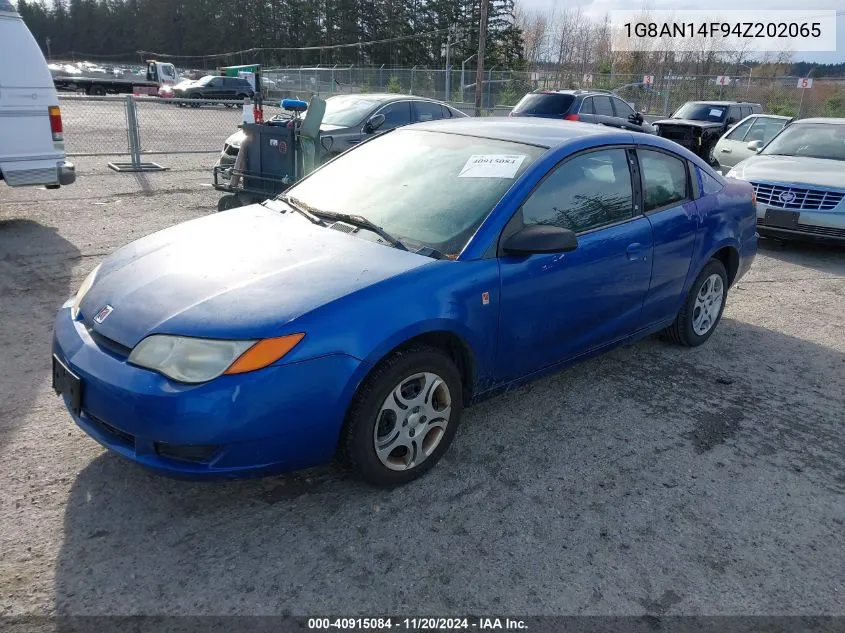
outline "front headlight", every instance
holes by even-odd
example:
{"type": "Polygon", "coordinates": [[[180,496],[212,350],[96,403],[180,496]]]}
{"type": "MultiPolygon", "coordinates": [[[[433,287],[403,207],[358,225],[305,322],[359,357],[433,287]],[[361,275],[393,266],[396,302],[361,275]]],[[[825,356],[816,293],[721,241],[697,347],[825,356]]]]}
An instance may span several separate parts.
{"type": "Polygon", "coordinates": [[[80,287],[74,299],[71,309],[71,316],[74,320],[78,318],[81,302],[94,283],[97,274],[100,267],[98,264],[87,276],[80,287]]]}
{"type": "Polygon", "coordinates": [[[209,381],[225,373],[232,374],[250,371],[268,366],[285,355],[303,338],[305,334],[295,334],[276,338],[259,340],[218,340],[166,335],[151,335],[140,342],[129,355],[128,363],[156,371],[178,382],[197,383],[209,381]]]}

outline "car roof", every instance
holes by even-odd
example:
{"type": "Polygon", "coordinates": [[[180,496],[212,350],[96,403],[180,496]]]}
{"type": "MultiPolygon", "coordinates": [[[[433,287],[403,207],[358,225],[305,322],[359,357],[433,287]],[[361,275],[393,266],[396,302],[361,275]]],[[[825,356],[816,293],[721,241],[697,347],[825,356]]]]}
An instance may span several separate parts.
{"type": "Polygon", "coordinates": [[[562,94],[583,96],[588,95],[612,95],[614,94],[611,90],[597,89],[567,89],[551,90],[541,89],[533,91],[533,94],[562,94]]]}
{"type": "Polygon", "coordinates": [[[469,117],[457,119],[445,119],[414,124],[400,128],[404,130],[415,129],[451,133],[533,145],[548,148],[553,148],[575,139],[593,136],[609,136],[618,137],[621,142],[630,142],[632,133],[592,124],[573,122],[536,117],[469,117]]]}
{"type": "Polygon", "coordinates": [[[804,123],[821,123],[828,124],[845,125],[845,118],[823,117],[818,117],[814,118],[809,118],[796,120],[793,124],[804,123]]]}
{"type": "Polygon", "coordinates": [[[407,94],[387,93],[349,93],[345,94],[332,95],[329,99],[345,97],[356,97],[365,99],[382,102],[412,100],[427,101],[441,104],[445,103],[434,99],[407,94]]]}
{"type": "Polygon", "coordinates": [[[739,101],[702,100],[701,100],[696,101],[691,101],[686,103],[703,104],[724,106],[739,105],[749,105],[760,106],[761,104],[753,102],[739,101]]]}

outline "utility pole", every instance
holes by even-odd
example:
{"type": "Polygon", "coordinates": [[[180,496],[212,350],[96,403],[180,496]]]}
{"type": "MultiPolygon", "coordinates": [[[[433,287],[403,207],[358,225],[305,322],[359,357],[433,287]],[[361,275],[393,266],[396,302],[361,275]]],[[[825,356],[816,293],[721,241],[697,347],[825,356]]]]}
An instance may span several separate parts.
{"type": "Polygon", "coordinates": [[[486,40],[487,22],[487,16],[489,0],[482,0],[479,30],[479,40],[475,92],[475,116],[478,117],[481,113],[482,90],[483,80],[483,70],[486,40]]]}
{"type": "Polygon", "coordinates": [[[452,32],[452,27],[450,26],[447,32],[446,54],[445,65],[445,101],[450,101],[451,87],[450,57],[450,55],[452,32]]]}

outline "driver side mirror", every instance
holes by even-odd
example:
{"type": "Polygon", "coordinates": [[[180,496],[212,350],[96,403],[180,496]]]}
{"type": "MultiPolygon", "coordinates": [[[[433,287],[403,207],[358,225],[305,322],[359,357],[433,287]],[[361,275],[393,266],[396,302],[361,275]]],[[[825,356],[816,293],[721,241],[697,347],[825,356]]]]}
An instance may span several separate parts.
{"type": "Polygon", "coordinates": [[[385,116],[382,114],[376,114],[369,118],[366,122],[364,126],[364,133],[372,133],[379,129],[385,121],[385,116]]]}
{"type": "Polygon", "coordinates": [[[759,153],[762,148],[763,144],[762,140],[755,140],[747,143],[747,149],[756,153],[759,153]]]}
{"type": "Polygon", "coordinates": [[[561,253],[573,251],[578,245],[576,234],[571,230],[551,225],[534,224],[526,226],[506,239],[502,249],[507,253],[521,255],[548,253],[561,253]]]}
{"type": "Polygon", "coordinates": [[[330,152],[333,145],[333,137],[329,136],[321,135],[320,140],[321,145],[326,152],[330,152]]]}
{"type": "Polygon", "coordinates": [[[639,125],[643,123],[644,119],[642,114],[638,112],[633,113],[635,114],[629,115],[628,119],[629,121],[630,122],[639,125]]]}

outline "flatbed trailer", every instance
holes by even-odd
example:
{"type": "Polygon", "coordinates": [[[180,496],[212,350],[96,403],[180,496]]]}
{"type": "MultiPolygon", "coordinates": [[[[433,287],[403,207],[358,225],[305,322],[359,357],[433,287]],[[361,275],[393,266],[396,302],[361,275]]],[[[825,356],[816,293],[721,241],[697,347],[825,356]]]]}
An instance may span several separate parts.
{"type": "Polygon", "coordinates": [[[54,77],[54,84],[57,90],[62,91],[82,92],[94,96],[103,96],[109,94],[140,94],[157,95],[161,86],[176,83],[178,78],[173,64],[159,62],[154,60],[148,60],[146,73],[145,77],[97,77],[69,76],[61,75],[54,77]]]}

